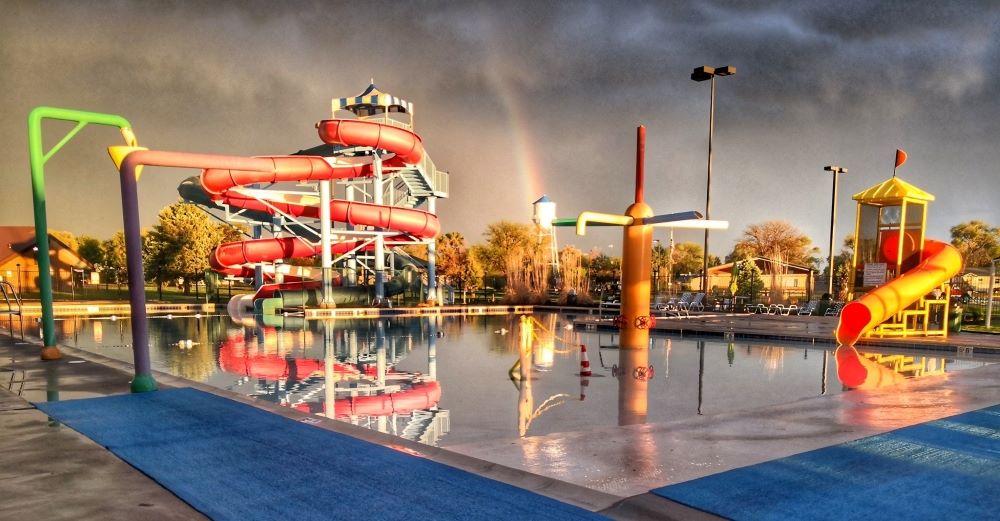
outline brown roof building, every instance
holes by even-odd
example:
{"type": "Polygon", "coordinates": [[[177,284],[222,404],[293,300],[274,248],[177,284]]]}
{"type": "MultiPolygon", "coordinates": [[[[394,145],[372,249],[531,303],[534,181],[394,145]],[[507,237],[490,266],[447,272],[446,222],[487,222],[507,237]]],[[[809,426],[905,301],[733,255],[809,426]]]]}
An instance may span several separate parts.
{"type": "MultiPolygon", "coordinates": [[[[10,282],[19,293],[39,291],[38,280],[37,244],[34,226],[0,226],[0,279],[10,282]]],[[[75,280],[79,281],[84,270],[88,271],[94,268],[65,244],[49,233],[49,250],[54,291],[69,291],[74,271],[78,274],[75,280]]]]}

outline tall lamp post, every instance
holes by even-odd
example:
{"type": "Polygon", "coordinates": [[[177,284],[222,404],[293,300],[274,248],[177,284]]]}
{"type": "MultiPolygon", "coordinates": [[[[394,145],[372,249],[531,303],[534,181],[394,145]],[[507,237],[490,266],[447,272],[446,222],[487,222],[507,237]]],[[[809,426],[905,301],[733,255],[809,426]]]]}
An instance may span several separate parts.
{"type": "Polygon", "coordinates": [[[830,230],[829,249],[829,265],[828,292],[833,298],[834,264],[834,251],[836,208],[839,174],[848,172],[847,168],[842,167],[835,165],[824,166],[824,171],[829,171],[833,173],[833,181],[830,230]]]}
{"type": "MultiPolygon", "coordinates": [[[[699,82],[708,80],[710,84],[710,107],[707,174],[706,193],[706,205],[704,219],[710,219],[710,194],[713,157],[714,118],[715,102],[715,76],[733,76],[736,72],[735,66],[728,65],[719,67],[702,66],[694,69],[691,75],[691,80],[699,82]]],[[[707,293],[708,254],[709,231],[706,227],[704,235],[703,270],[703,282],[701,290],[707,293]]]]}
{"type": "Polygon", "coordinates": [[[991,327],[991,321],[993,309],[993,303],[996,273],[996,265],[999,260],[1000,262],[1000,257],[991,260],[990,271],[990,277],[988,286],[987,305],[985,324],[987,328],[991,327]]]}

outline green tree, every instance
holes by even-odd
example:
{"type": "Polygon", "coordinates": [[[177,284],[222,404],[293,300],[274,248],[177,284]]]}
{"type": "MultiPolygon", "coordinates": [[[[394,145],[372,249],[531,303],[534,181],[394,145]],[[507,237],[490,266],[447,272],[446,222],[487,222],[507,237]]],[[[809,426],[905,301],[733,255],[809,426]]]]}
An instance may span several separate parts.
{"type": "Polygon", "coordinates": [[[78,248],[77,252],[79,256],[99,270],[104,262],[104,253],[101,241],[93,237],[85,235],[81,235],[78,239],[78,248]]]}
{"type": "Polygon", "coordinates": [[[764,287],[764,282],[762,272],[753,259],[746,259],[734,262],[733,270],[736,286],[735,295],[745,296],[753,300],[760,294],[764,287]]]}
{"type": "Polygon", "coordinates": [[[493,274],[505,274],[510,260],[513,256],[523,255],[525,251],[533,249],[534,238],[531,225],[506,221],[500,221],[489,225],[484,233],[486,240],[485,246],[481,251],[480,261],[487,272],[493,274]]]}
{"type": "MultiPolygon", "coordinates": [[[[672,274],[675,278],[682,274],[700,274],[703,268],[704,260],[703,252],[704,250],[701,244],[693,242],[683,242],[676,245],[673,260],[673,272],[672,274]]],[[[715,266],[720,264],[720,260],[717,256],[709,255],[708,262],[709,267],[715,266]]]]}
{"type": "Polygon", "coordinates": [[[126,265],[126,259],[124,233],[118,230],[110,239],[106,240],[101,243],[102,257],[103,259],[101,272],[103,280],[120,285],[127,280],[126,265]]]}
{"type": "Polygon", "coordinates": [[[973,220],[953,226],[950,230],[952,238],[951,242],[961,253],[967,267],[980,267],[989,266],[992,260],[1000,256],[1000,229],[979,220],[973,220]]]}
{"type": "Polygon", "coordinates": [[[179,202],[162,209],[159,214],[159,222],[150,233],[147,247],[149,271],[160,284],[171,278],[180,278],[185,294],[189,293],[192,284],[201,279],[209,268],[209,255],[216,246],[228,238],[239,237],[239,231],[228,225],[221,225],[211,222],[208,215],[192,204],[179,202]]]}

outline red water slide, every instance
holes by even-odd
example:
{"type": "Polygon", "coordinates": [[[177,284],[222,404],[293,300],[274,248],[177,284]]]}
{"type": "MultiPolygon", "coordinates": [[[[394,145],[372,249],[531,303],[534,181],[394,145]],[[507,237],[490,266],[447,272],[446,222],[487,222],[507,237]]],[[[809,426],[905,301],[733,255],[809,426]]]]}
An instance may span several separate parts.
{"type": "MultiPolygon", "coordinates": [[[[278,211],[297,217],[319,218],[320,212],[316,198],[263,193],[242,188],[248,185],[258,184],[328,180],[370,176],[374,173],[370,158],[356,158],[301,156],[268,156],[253,159],[251,163],[231,169],[207,169],[202,171],[201,184],[212,199],[233,207],[274,213],[278,211]]],[[[420,137],[408,130],[368,121],[335,119],[321,121],[318,125],[320,138],[327,144],[369,147],[386,150],[395,155],[383,162],[386,167],[413,165],[423,160],[424,152],[420,137]]],[[[249,264],[290,258],[311,257],[321,253],[321,245],[298,237],[282,237],[225,243],[216,248],[210,259],[213,269],[223,273],[246,277],[253,276],[249,264]]],[[[420,210],[333,199],[330,206],[331,219],[353,225],[372,226],[400,232],[399,240],[408,237],[433,238],[441,228],[435,215],[420,210]]],[[[337,242],[330,247],[333,254],[345,253],[360,247],[371,249],[373,244],[366,245],[359,240],[337,242]]]]}

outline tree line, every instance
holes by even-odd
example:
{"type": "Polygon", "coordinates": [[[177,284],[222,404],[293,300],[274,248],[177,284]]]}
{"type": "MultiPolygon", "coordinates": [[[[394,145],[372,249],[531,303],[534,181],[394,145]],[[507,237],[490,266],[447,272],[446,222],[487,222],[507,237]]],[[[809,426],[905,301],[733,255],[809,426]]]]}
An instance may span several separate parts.
{"type": "MultiPolygon", "coordinates": [[[[551,291],[559,291],[563,298],[572,291],[583,302],[603,289],[613,291],[620,278],[621,259],[596,249],[584,252],[571,245],[558,250],[558,271],[554,271],[549,236],[540,235],[534,225],[500,220],[487,226],[483,243],[470,244],[459,232],[444,233],[435,239],[438,282],[465,291],[475,291],[487,287],[502,290],[510,302],[541,302],[548,299],[551,291]]],[[[142,232],[142,250],[147,282],[156,284],[161,291],[164,285],[178,284],[187,294],[194,282],[202,279],[209,268],[209,254],[219,243],[242,239],[246,234],[245,230],[229,224],[212,222],[210,216],[192,204],[179,202],[160,210],[157,225],[142,232]]],[[[788,221],[772,220],[748,225],[724,260],[733,263],[759,257],[770,263],[772,272],[787,264],[805,267],[821,273],[828,271],[827,261],[808,237],[788,221]]],[[[85,235],[76,237],[64,232],[52,232],[99,271],[104,282],[121,285],[127,281],[124,236],[120,230],[106,241],[85,235]]],[[[651,271],[658,291],[667,288],[685,275],[701,275],[703,246],[692,241],[669,245],[656,241],[653,246],[651,271]]],[[[967,267],[984,267],[1000,255],[1000,229],[977,219],[950,228],[951,243],[962,252],[967,267]]],[[[849,236],[835,258],[834,286],[846,289],[854,246],[853,236],[849,236]]],[[[753,289],[759,269],[744,261],[734,271],[734,285],[753,289]]],[[[427,259],[427,246],[415,245],[402,248],[412,255],[427,259]]],[[[724,259],[710,254],[709,266],[720,265],[724,259]]]]}

